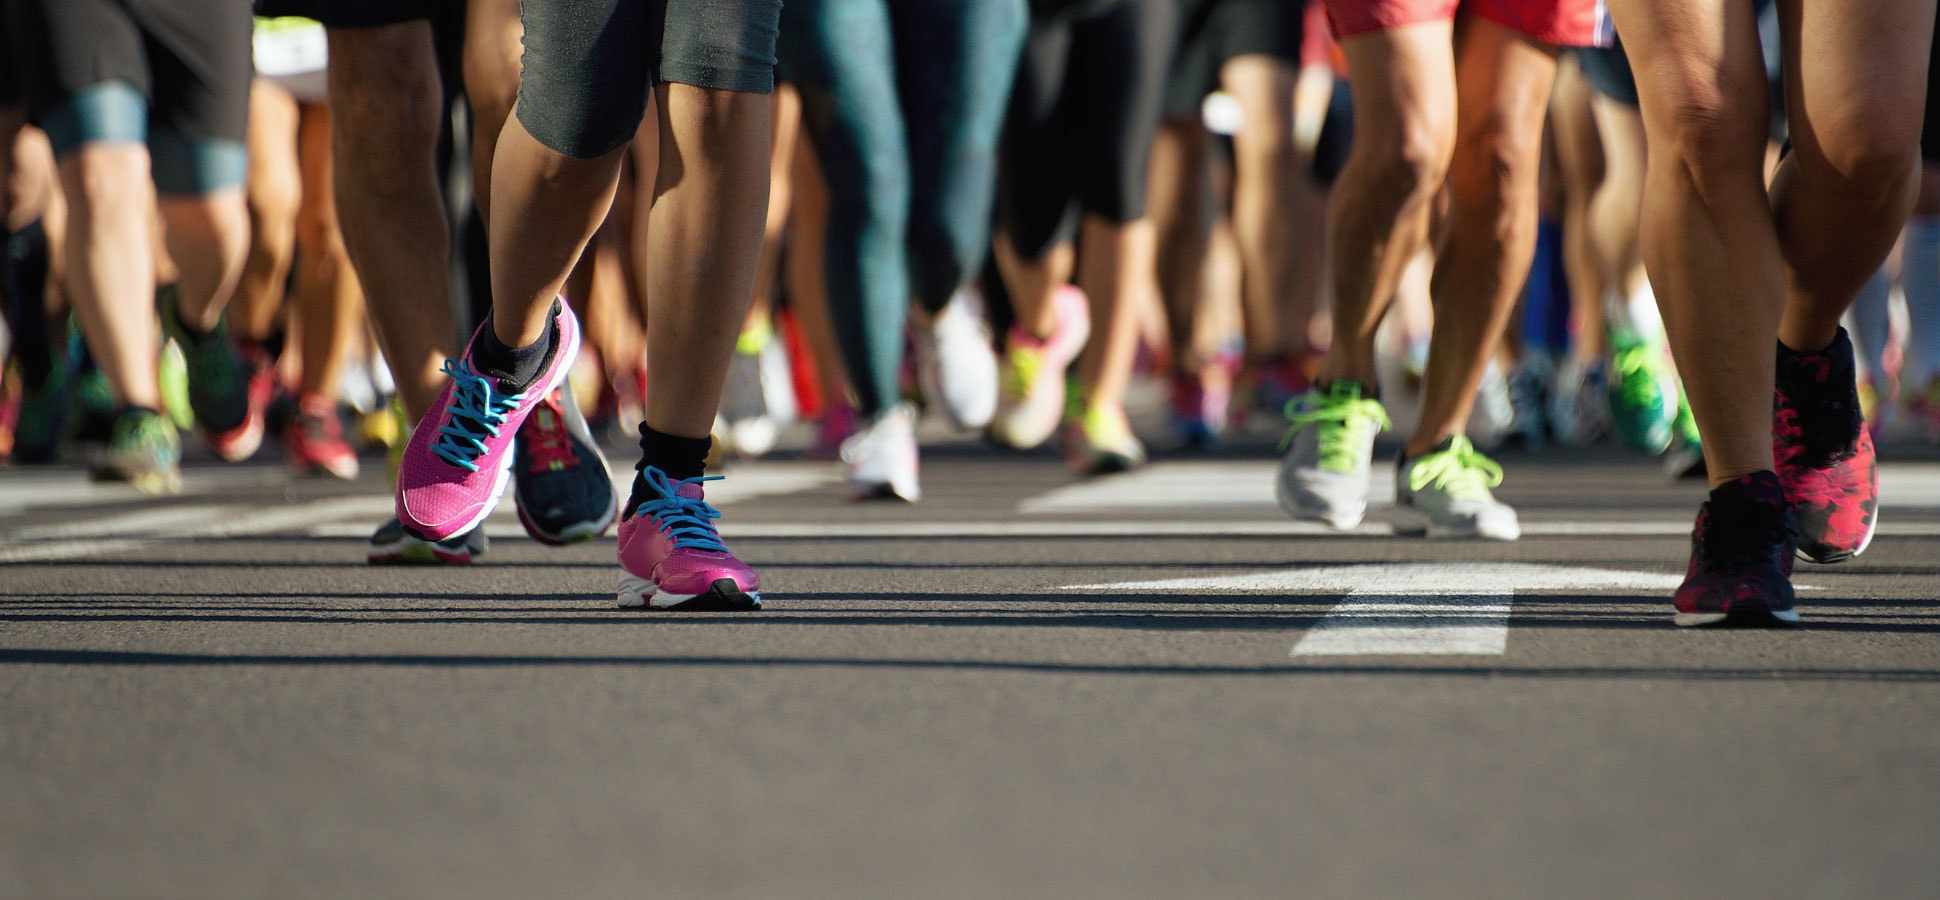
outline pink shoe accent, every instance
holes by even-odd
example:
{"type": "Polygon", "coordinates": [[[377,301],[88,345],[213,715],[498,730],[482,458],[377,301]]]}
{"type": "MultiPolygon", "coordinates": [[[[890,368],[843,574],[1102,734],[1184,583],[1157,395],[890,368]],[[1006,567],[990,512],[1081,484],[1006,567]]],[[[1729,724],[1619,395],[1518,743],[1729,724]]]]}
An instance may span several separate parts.
{"type": "Polygon", "coordinates": [[[625,573],[618,596],[620,606],[726,611],[760,608],[759,577],[749,566],[737,559],[722,541],[712,522],[721,514],[705,502],[702,484],[722,476],[705,476],[675,481],[651,465],[642,470],[653,495],[619,525],[618,558],[625,573]]]}
{"type": "Polygon", "coordinates": [[[580,346],[580,325],[564,301],[554,301],[554,330],[559,344],[551,359],[527,390],[514,394],[502,393],[497,380],[479,374],[471,362],[471,347],[478,341],[475,333],[461,360],[447,360],[444,371],[452,377],[413,434],[400,459],[395,507],[400,522],[419,537],[438,542],[476,527],[494,510],[509,478],[514,439],[530,412],[565,380],[580,346]]]}

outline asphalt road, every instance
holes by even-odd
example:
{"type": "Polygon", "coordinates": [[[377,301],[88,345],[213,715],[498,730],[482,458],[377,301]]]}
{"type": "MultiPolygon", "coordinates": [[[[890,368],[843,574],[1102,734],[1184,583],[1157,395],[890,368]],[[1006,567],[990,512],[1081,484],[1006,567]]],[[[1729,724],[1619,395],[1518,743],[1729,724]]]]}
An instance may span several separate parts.
{"type": "Polygon", "coordinates": [[[469,569],[369,568],[361,542],[389,506],[380,464],[355,485],[289,481],[275,463],[192,466],[186,495],[156,502],[84,482],[78,469],[0,471],[0,897],[1447,897],[1908,898],[1940,896],[1940,464],[1890,463],[1882,537],[1854,564],[1799,570],[1804,627],[1782,632],[1687,632],[1670,625],[1669,590],[1682,570],[1699,487],[1664,483],[1652,462],[1613,451],[1503,458],[1530,535],[1515,545],[1427,542],[1382,533],[1325,534],[1291,524],[1272,507],[1270,446],[1210,457],[1167,457],[1143,474],[1077,483],[1050,454],[1018,456],[958,442],[926,456],[921,506],[844,505],[832,464],[787,459],[736,465],[718,493],[730,542],[765,574],[768,609],[754,615],[658,614],[613,609],[613,540],[551,550],[524,538],[505,503],[488,554],[469,569]]]}

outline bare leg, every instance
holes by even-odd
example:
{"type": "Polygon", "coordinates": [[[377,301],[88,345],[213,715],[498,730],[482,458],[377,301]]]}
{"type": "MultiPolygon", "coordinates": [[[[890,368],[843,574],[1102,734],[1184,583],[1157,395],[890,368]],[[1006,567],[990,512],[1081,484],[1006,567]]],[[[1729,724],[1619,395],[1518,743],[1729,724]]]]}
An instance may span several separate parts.
{"type": "Polygon", "coordinates": [[[1209,161],[1211,136],[1195,118],[1171,120],[1162,124],[1153,145],[1150,184],[1150,212],[1156,239],[1163,251],[1157,255],[1156,272],[1175,361],[1180,372],[1196,368],[1195,339],[1212,237],[1213,219],[1209,161]]]}
{"type": "Polygon", "coordinates": [[[1695,420],[1701,430],[1710,483],[1714,487],[1772,467],[1773,355],[1786,285],[1778,238],[1761,173],[1767,133],[1767,87],[1750,0],[1612,0],[1637,76],[1650,152],[1643,206],[1643,252],[1695,420]]]}
{"type": "Polygon", "coordinates": [[[268,336],[284,299],[286,279],[295,254],[297,211],[304,198],[303,183],[298,164],[297,130],[299,113],[296,100],[286,89],[260,77],[252,85],[247,139],[248,165],[247,197],[252,239],[232,306],[231,321],[233,334],[246,339],[260,341],[268,336]]]}
{"type": "Polygon", "coordinates": [[[442,362],[455,354],[456,341],[448,269],[449,237],[434,161],[442,104],[429,24],[421,21],[392,26],[329,30],[329,79],[336,127],[332,130],[337,202],[346,247],[367,298],[375,333],[396,378],[399,397],[410,420],[415,422],[434,401],[443,384],[442,362]]]}
{"type": "Polygon", "coordinates": [[[1297,286],[1318,249],[1317,235],[1298,233],[1306,223],[1296,216],[1300,186],[1309,159],[1296,148],[1293,101],[1298,72],[1291,63],[1262,55],[1246,55],[1227,61],[1221,70],[1221,85],[1241,103],[1244,125],[1234,140],[1236,167],[1232,219],[1243,268],[1242,295],[1247,356],[1255,361],[1283,355],[1306,341],[1293,335],[1297,286]]]}
{"type": "Polygon", "coordinates": [[[476,207],[481,217],[489,220],[491,176],[499,135],[514,105],[519,87],[522,27],[519,0],[468,0],[462,66],[468,104],[471,110],[472,164],[476,207]]]}
{"type": "Polygon", "coordinates": [[[128,144],[87,144],[58,162],[69,210],[67,240],[69,251],[66,287],[97,365],[107,379],[119,404],[160,410],[161,399],[157,382],[156,355],[159,342],[153,311],[148,154],[144,146],[128,144]]]}
{"type": "Polygon", "coordinates": [[[1025,258],[1011,245],[1008,235],[1000,231],[993,242],[993,250],[1009,291],[1017,323],[1027,333],[1041,339],[1050,337],[1057,327],[1055,307],[1051,299],[1059,288],[1069,283],[1076,264],[1076,249],[1071,241],[1059,242],[1048,249],[1043,257],[1034,260],[1025,258]]]}
{"type": "Polygon", "coordinates": [[[1479,384],[1526,277],[1534,250],[1542,127],[1555,68],[1555,50],[1480,17],[1465,17],[1457,78],[1459,110],[1456,142],[1449,171],[1450,219],[1439,251],[1431,289],[1436,313],[1424,386],[1421,419],[1403,450],[1409,456],[1424,454],[1465,426],[1479,384]]]}
{"type": "Polygon", "coordinates": [[[1425,241],[1434,199],[1447,171],[1456,133],[1452,22],[1433,22],[1351,37],[1343,43],[1355,89],[1353,95],[1357,131],[1349,159],[1334,187],[1328,215],[1328,248],[1333,305],[1333,339],[1321,372],[1322,380],[1351,379],[1372,386],[1375,382],[1375,335],[1404,268],[1425,241]]]}
{"type": "Polygon", "coordinates": [[[1645,176],[1645,138],[1642,120],[1636,108],[1598,94],[1592,101],[1605,164],[1605,176],[1591,203],[1589,229],[1597,261],[1607,278],[1606,290],[1627,299],[1635,294],[1644,282],[1645,274],[1641,253],[1639,223],[1645,176]]]}
{"type": "Polygon", "coordinates": [[[347,253],[334,202],[331,118],[329,107],[307,104],[303,109],[300,137],[305,199],[298,225],[297,245],[300,249],[300,267],[297,273],[297,309],[303,365],[299,379],[299,392],[337,399],[344,365],[365,317],[364,297],[347,253]]]}
{"type": "Polygon", "coordinates": [[[1149,218],[1120,223],[1086,213],[1079,228],[1083,251],[1078,271],[1078,283],[1089,299],[1093,329],[1089,346],[1078,368],[1087,401],[1094,406],[1113,408],[1122,406],[1132,373],[1138,345],[1140,313],[1152,299],[1152,273],[1156,251],[1155,233],[1149,218]]]}
{"type": "Polygon", "coordinates": [[[1557,163],[1563,182],[1563,225],[1564,263],[1571,296],[1572,356],[1585,364],[1604,355],[1607,349],[1603,301],[1611,283],[1598,258],[1590,224],[1591,204],[1605,176],[1605,162],[1592,108],[1592,90],[1574,61],[1559,66],[1550,105],[1551,130],[1554,137],[1557,163]]]}
{"type": "Polygon", "coordinates": [[[1839,319],[1864,283],[1879,269],[1913,206],[1918,187],[1919,147],[1927,62],[1935,13],[1932,0],[1878,0],[1806,3],[1787,0],[1779,3],[1792,150],[1779,165],[1770,191],[1773,214],[1786,266],[1787,292],[1779,336],[1793,350],[1816,351],[1833,343],[1839,319]]]}

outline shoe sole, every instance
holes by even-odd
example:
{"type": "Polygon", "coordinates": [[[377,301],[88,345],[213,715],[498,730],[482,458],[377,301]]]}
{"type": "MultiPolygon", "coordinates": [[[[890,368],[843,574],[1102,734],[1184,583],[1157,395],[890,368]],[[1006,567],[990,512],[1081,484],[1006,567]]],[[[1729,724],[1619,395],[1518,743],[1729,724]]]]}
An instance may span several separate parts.
{"type": "Polygon", "coordinates": [[[1843,550],[1836,550],[1820,555],[1812,555],[1802,546],[1795,551],[1795,557],[1800,560],[1817,564],[1828,565],[1846,562],[1862,554],[1868,549],[1877,529],[1877,517],[1875,516],[1858,547],[1849,551],[1843,550]]]}
{"type": "Polygon", "coordinates": [[[594,520],[576,523],[556,533],[546,531],[532,519],[515,498],[519,521],[529,536],[539,543],[550,546],[562,546],[587,541],[602,535],[612,526],[617,514],[617,496],[613,496],[602,516],[594,520]]]}
{"type": "Polygon", "coordinates": [[[1749,611],[1720,613],[1675,613],[1674,623],[1680,627],[1761,628],[1784,628],[1798,625],[1800,618],[1796,610],[1776,611],[1762,609],[1749,611]]]}
{"type": "Polygon", "coordinates": [[[699,594],[673,594],[662,591],[649,580],[629,574],[622,579],[618,595],[618,606],[622,608],[674,611],[717,612],[736,612],[757,611],[762,608],[760,592],[743,592],[733,579],[725,578],[715,580],[706,592],[699,594]]]}
{"type": "Polygon", "coordinates": [[[1512,534],[1487,534],[1472,526],[1449,526],[1435,523],[1423,513],[1404,507],[1395,508],[1394,533],[1399,536],[1422,537],[1432,540],[1484,540],[1500,542],[1516,542],[1520,536],[1519,524],[1512,534]]]}
{"type": "Polygon", "coordinates": [[[151,495],[173,495],[182,493],[182,479],[179,471],[143,473],[128,473],[106,468],[95,468],[90,471],[90,479],[97,482],[116,483],[126,483],[139,492],[151,495]]]}
{"type": "Polygon", "coordinates": [[[455,553],[439,549],[436,545],[408,538],[392,545],[373,545],[367,556],[367,563],[374,565],[469,565],[477,555],[485,551],[455,553]]]}
{"type": "Polygon", "coordinates": [[[1276,501],[1283,512],[1298,521],[1318,522],[1338,531],[1349,531],[1355,529],[1364,521],[1366,509],[1365,504],[1358,510],[1345,514],[1329,514],[1327,511],[1306,506],[1286,490],[1284,481],[1276,478],[1276,501]]]}

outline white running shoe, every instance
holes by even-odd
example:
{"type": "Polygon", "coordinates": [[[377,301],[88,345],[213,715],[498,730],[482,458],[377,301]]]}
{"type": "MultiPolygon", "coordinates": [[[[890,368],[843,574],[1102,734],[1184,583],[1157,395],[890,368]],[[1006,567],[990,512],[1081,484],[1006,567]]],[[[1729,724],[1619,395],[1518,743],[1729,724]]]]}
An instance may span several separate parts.
{"type": "Polygon", "coordinates": [[[1380,402],[1363,396],[1360,383],[1336,379],[1324,393],[1316,387],[1292,403],[1286,413],[1291,428],[1281,447],[1287,452],[1278,469],[1275,496],[1281,508],[1296,519],[1321,521],[1335,529],[1348,530],[1358,526],[1364,517],[1370,491],[1372,450],[1376,435],[1392,423],[1380,402]]]}
{"type": "Polygon", "coordinates": [[[896,404],[865,423],[841,444],[840,457],[845,465],[845,476],[851,490],[850,498],[855,500],[878,499],[899,499],[913,503],[920,500],[919,457],[914,431],[916,412],[908,402],[896,404]]]}
{"type": "Polygon", "coordinates": [[[1434,451],[1412,460],[1405,460],[1399,468],[1395,517],[1395,533],[1440,538],[1474,538],[1513,542],[1521,536],[1516,510],[1495,499],[1489,489],[1502,483],[1501,467],[1476,450],[1465,436],[1455,435],[1443,441],[1434,451]]]}
{"type": "Polygon", "coordinates": [[[989,425],[996,411],[998,390],[998,367],[980,293],[972,286],[958,291],[927,327],[912,328],[919,381],[927,402],[941,410],[956,428],[979,429],[989,425]]]}
{"type": "Polygon", "coordinates": [[[723,387],[722,401],[715,431],[725,436],[735,452],[749,458],[759,457],[773,449],[783,426],[795,418],[797,405],[794,398],[787,354],[770,329],[752,329],[743,334],[735,349],[723,387]]]}
{"type": "Polygon", "coordinates": [[[1052,335],[1041,341],[1021,328],[1012,327],[1007,343],[998,406],[990,427],[992,437],[1017,449],[1032,449],[1042,444],[1056,432],[1065,408],[1065,381],[1067,370],[1086,344],[1090,327],[1088,306],[1084,294],[1073,286],[1060,287],[1054,297],[1057,325],[1052,335]]]}
{"type": "Polygon", "coordinates": [[[1586,446],[1604,436],[1610,428],[1610,413],[1607,386],[1608,375],[1605,362],[1600,359],[1586,364],[1569,357],[1558,366],[1549,401],[1549,426],[1558,442],[1568,446],[1586,446]]]}

